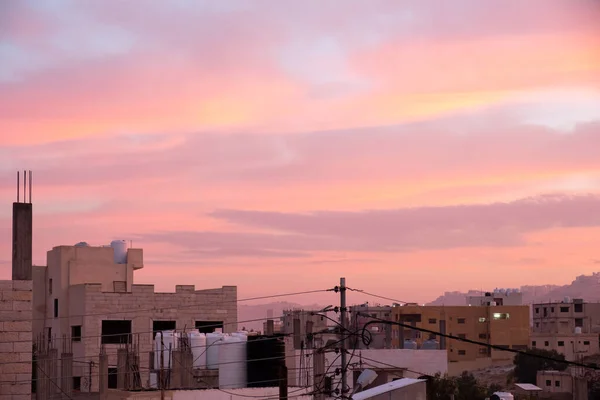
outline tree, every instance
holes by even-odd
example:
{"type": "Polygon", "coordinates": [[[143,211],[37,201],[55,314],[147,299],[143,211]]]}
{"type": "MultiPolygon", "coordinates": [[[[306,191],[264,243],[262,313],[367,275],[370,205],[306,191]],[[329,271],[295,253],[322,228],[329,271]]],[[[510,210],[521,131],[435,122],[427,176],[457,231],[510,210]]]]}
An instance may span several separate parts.
{"type": "Polygon", "coordinates": [[[487,392],[487,388],[480,386],[473,374],[466,371],[464,371],[459,377],[455,379],[457,390],[457,400],[485,400],[487,392]]]}
{"type": "Polygon", "coordinates": [[[449,400],[452,395],[456,394],[456,384],[454,380],[446,375],[442,376],[439,373],[432,377],[421,377],[427,379],[427,400],[449,400]]]}
{"type": "Polygon", "coordinates": [[[520,383],[527,383],[536,384],[537,371],[554,370],[560,371],[565,370],[567,366],[564,355],[561,354],[554,350],[550,351],[541,349],[528,349],[523,353],[519,353],[514,359],[515,368],[514,373],[515,380],[520,383]]]}

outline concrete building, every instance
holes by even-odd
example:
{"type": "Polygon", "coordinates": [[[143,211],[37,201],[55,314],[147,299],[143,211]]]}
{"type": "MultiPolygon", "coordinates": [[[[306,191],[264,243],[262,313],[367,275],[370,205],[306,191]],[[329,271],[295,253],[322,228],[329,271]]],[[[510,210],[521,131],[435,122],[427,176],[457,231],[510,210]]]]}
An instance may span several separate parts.
{"type": "Polygon", "coordinates": [[[600,348],[597,334],[556,334],[532,333],[531,338],[531,347],[546,350],[554,350],[561,354],[563,354],[568,361],[576,361],[580,360],[584,357],[595,355],[600,353],[600,348]]]}
{"type": "MultiPolygon", "coordinates": [[[[391,320],[392,312],[392,306],[386,305],[370,305],[367,303],[349,307],[349,315],[350,325],[353,331],[359,331],[368,322],[374,319],[381,320],[391,320]],[[369,317],[364,316],[369,314],[369,317]]],[[[369,324],[369,331],[371,335],[371,342],[368,347],[371,349],[392,349],[392,326],[383,322],[369,324]]],[[[350,347],[360,349],[367,348],[359,337],[355,336],[350,339],[350,347]]]]}
{"type": "Polygon", "coordinates": [[[73,358],[73,386],[83,391],[98,391],[98,358],[102,346],[108,355],[109,374],[114,374],[117,367],[117,350],[129,344],[139,353],[139,367],[142,385],[146,386],[149,378],[150,353],[153,349],[154,332],[166,330],[188,330],[197,329],[203,332],[211,332],[220,327],[225,333],[237,330],[237,287],[227,286],[216,289],[198,290],[192,285],[177,285],[174,293],[155,293],[153,285],[138,285],[134,283],[134,273],[143,267],[143,253],[141,249],[128,249],[123,241],[114,241],[111,246],[93,247],[83,243],[73,246],[56,246],[47,253],[47,267],[35,267],[33,271],[35,335],[41,336],[56,346],[65,336],[71,342],[73,358]]]}
{"type": "MultiPolygon", "coordinates": [[[[564,394],[564,398],[579,400],[588,399],[588,381],[584,378],[573,375],[570,371],[566,370],[567,371],[538,371],[536,379],[538,388],[541,388],[544,394],[564,394]]],[[[555,399],[559,397],[551,397],[555,399]]]]}
{"type": "MultiPolygon", "coordinates": [[[[523,350],[529,346],[529,306],[410,306],[393,306],[392,317],[394,321],[442,333],[508,348],[523,350]]],[[[408,341],[420,348],[426,340],[438,340],[440,349],[447,349],[449,362],[474,361],[481,359],[501,360],[510,361],[515,354],[456,340],[446,340],[433,334],[428,334],[412,329],[393,326],[392,331],[392,343],[395,348],[403,348],[408,341]]]]}
{"type": "Polygon", "coordinates": [[[301,309],[293,309],[289,310],[284,310],[283,315],[281,318],[281,333],[293,335],[295,349],[308,348],[312,347],[307,338],[307,333],[314,333],[327,330],[328,326],[328,319],[316,311],[305,310],[301,309]]]}
{"type": "Polygon", "coordinates": [[[486,292],[479,295],[473,295],[467,296],[467,305],[474,306],[517,306],[522,305],[522,294],[519,289],[496,289],[492,292],[486,292]]]}
{"type": "Polygon", "coordinates": [[[561,333],[563,334],[574,333],[576,328],[580,328],[582,333],[600,333],[600,303],[587,303],[580,299],[571,299],[567,297],[562,302],[544,303],[536,303],[532,305],[532,319],[533,321],[532,332],[537,333],[561,333]]]}

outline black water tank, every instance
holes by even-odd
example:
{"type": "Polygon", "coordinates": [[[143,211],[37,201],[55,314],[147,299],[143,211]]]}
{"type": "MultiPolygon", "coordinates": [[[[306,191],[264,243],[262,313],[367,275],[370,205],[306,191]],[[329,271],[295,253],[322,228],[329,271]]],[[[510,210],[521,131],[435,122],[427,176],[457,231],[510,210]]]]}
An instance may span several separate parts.
{"type": "Polygon", "coordinates": [[[268,387],[279,386],[281,369],[285,364],[285,345],[283,336],[279,335],[269,336],[262,336],[249,336],[247,344],[247,371],[248,387],[268,387]]]}

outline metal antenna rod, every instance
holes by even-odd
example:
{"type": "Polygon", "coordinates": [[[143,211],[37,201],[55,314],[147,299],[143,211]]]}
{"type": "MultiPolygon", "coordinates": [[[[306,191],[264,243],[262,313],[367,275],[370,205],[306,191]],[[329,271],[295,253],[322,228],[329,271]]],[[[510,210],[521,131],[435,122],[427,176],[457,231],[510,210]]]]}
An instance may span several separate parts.
{"type": "Polygon", "coordinates": [[[28,201],[27,200],[26,187],[27,189],[27,172],[28,171],[24,170],[24,202],[28,201]]]}
{"type": "Polygon", "coordinates": [[[17,171],[17,204],[20,200],[20,171],[17,171]]]}
{"type": "Polygon", "coordinates": [[[32,172],[30,169],[29,174],[29,202],[31,205],[32,201],[32,172]]]}

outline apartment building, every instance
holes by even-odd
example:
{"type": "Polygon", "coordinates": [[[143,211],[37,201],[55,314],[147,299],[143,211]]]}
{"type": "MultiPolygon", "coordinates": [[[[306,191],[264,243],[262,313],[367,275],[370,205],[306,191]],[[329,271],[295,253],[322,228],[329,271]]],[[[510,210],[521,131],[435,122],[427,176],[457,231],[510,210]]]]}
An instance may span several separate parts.
{"type": "Polygon", "coordinates": [[[290,335],[293,335],[294,340],[293,345],[295,349],[307,348],[310,344],[307,340],[307,334],[328,330],[328,320],[322,314],[308,310],[298,309],[289,309],[283,311],[283,315],[281,318],[280,316],[281,324],[280,332],[290,335]]]}
{"type": "Polygon", "coordinates": [[[79,387],[81,391],[98,391],[98,379],[86,380],[86,376],[98,376],[98,357],[102,346],[108,355],[109,373],[117,367],[117,350],[125,345],[133,343],[139,352],[141,380],[145,385],[149,378],[150,354],[153,349],[154,332],[166,330],[190,330],[197,329],[202,332],[211,332],[218,328],[230,333],[237,329],[237,287],[227,286],[215,289],[198,290],[192,285],[178,285],[173,293],[156,293],[153,285],[139,285],[134,283],[135,272],[143,268],[143,250],[130,248],[122,241],[115,241],[109,246],[92,247],[83,242],[73,246],[58,246],[47,252],[47,267],[33,267],[33,301],[34,335],[48,341],[51,346],[60,347],[66,338],[72,345],[73,360],[77,360],[73,367],[73,385],[79,387]]]}
{"type": "Polygon", "coordinates": [[[600,353],[600,304],[594,303],[586,303],[581,299],[571,299],[567,297],[562,302],[542,303],[532,304],[532,322],[531,347],[549,350],[555,350],[564,355],[567,360],[575,361],[583,357],[600,353]]]}
{"type": "MultiPolygon", "coordinates": [[[[368,322],[374,319],[381,320],[391,320],[393,306],[385,305],[372,305],[366,303],[349,307],[349,316],[350,326],[353,331],[358,331],[368,322]]],[[[392,344],[391,340],[392,334],[391,324],[381,323],[373,323],[369,324],[369,331],[371,335],[371,342],[368,347],[371,349],[392,349],[392,344]]],[[[350,338],[350,344],[352,348],[360,349],[367,348],[359,337],[354,337],[350,338]]]]}
{"type": "MultiPolygon", "coordinates": [[[[455,336],[513,349],[526,349],[529,344],[529,306],[428,306],[406,305],[393,307],[392,312],[393,321],[455,336]]],[[[487,357],[492,360],[511,360],[515,354],[455,340],[446,340],[434,334],[428,334],[412,329],[392,326],[392,343],[395,348],[404,348],[406,343],[416,344],[419,349],[426,340],[439,340],[439,349],[447,349],[449,362],[472,361],[487,357]]]]}
{"type": "Polygon", "coordinates": [[[496,289],[492,292],[486,292],[479,295],[475,295],[467,296],[467,305],[474,306],[513,306],[522,305],[522,294],[519,289],[496,289]]]}

